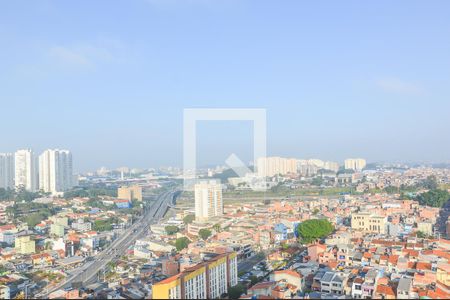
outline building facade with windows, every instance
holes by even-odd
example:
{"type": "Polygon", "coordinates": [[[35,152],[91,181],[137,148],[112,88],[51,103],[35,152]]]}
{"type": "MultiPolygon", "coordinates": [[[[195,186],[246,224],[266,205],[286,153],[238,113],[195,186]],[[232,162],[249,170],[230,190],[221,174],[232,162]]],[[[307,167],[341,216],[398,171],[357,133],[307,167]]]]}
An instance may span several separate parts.
{"type": "Polygon", "coordinates": [[[208,299],[221,298],[223,294],[228,293],[228,289],[233,286],[237,285],[238,281],[237,266],[237,256],[236,252],[231,252],[220,254],[208,260],[190,268],[184,270],[184,271],[153,285],[152,289],[153,299],[208,299]]]}
{"type": "Polygon", "coordinates": [[[10,153],[0,153],[0,188],[8,189],[9,188],[14,188],[14,155],[10,153]]]}
{"type": "Polygon", "coordinates": [[[195,185],[195,214],[196,220],[201,221],[206,221],[210,218],[223,215],[223,209],[222,188],[221,184],[214,181],[204,182],[195,185]]]}
{"type": "Polygon", "coordinates": [[[366,160],[364,159],[346,159],[344,164],[345,168],[346,169],[350,170],[359,171],[363,170],[366,166],[366,160]]]}
{"type": "Polygon", "coordinates": [[[118,198],[131,201],[135,200],[139,201],[143,201],[143,190],[141,186],[135,186],[123,187],[119,187],[118,190],[118,198]]]}
{"type": "Polygon", "coordinates": [[[73,176],[72,155],[70,151],[57,149],[53,150],[50,149],[43,152],[39,157],[39,188],[45,192],[56,194],[62,193],[73,187],[73,176]]]}
{"type": "Polygon", "coordinates": [[[374,215],[369,212],[361,212],[352,214],[351,221],[351,228],[357,230],[369,233],[373,233],[384,234],[386,233],[387,218],[382,216],[374,215]]]}
{"type": "Polygon", "coordinates": [[[26,149],[28,150],[19,150],[15,152],[14,162],[15,176],[15,188],[24,188],[29,191],[37,191],[38,187],[38,174],[36,164],[36,159],[32,150],[26,149]]]}

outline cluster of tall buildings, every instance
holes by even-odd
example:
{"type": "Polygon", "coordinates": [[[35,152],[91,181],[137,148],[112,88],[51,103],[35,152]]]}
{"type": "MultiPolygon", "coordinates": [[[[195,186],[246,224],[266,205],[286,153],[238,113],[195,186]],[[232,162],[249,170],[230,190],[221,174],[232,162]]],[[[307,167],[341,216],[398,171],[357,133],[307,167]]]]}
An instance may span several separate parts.
{"type": "Polygon", "coordinates": [[[312,176],[318,173],[319,170],[327,170],[335,172],[338,172],[339,168],[339,164],[337,162],[327,161],[323,161],[319,159],[311,159],[307,160],[299,160],[298,163],[298,172],[302,175],[308,176],[312,176]]]}
{"type": "Polygon", "coordinates": [[[316,174],[318,170],[322,169],[329,170],[336,172],[339,170],[339,164],[335,162],[328,161],[324,161],[317,159],[301,160],[293,158],[271,157],[264,157],[262,158],[258,158],[257,163],[257,168],[258,176],[263,177],[272,177],[278,175],[297,174],[308,175],[308,176],[316,174]]]}
{"type": "MultiPolygon", "coordinates": [[[[271,157],[263,157],[257,159],[257,173],[259,177],[271,177],[279,175],[298,174],[309,176],[317,174],[319,170],[326,170],[334,172],[338,172],[340,167],[339,163],[331,161],[323,161],[319,159],[315,159],[301,160],[293,158],[271,157]]],[[[346,159],[344,165],[345,169],[351,169],[349,170],[359,171],[363,170],[366,165],[366,161],[363,159],[346,159]]]]}
{"type": "Polygon", "coordinates": [[[357,159],[347,159],[345,160],[344,165],[345,169],[357,171],[359,171],[363,170],[366,166],[366,160],[364,159],[359,158],[357,159]]]}
{"type": "Polygon", "coordinates": [[[297,166],[298,160],[293,158],[271,157],[263,157],[257,159],[257,168],[258,176],[263,177],[272,177],[278,175],[285,175],[291,173],[297,173],[297,166]]]}
{"type": "Polygon", "coordinates": [[[212,180],[210,181],[206,181],[195,185],[195,216],[197,221],[206,221],[210,218],[223,215],[223,209],[222,188],[221,184],[212,180]]]}
{"type": "Polygon", "coordinates": [[[67,150],[52,149],[46,150],[37,158],[31,149],[25,149],[19,150],[14,153],[0,153],[0,188],[8,189],[19,188],[23,188],[29,191],[34,192],[39,190],[56,195],[65,191],[74,186],[74,182],[72,156],[71,152],[67,150]]]}

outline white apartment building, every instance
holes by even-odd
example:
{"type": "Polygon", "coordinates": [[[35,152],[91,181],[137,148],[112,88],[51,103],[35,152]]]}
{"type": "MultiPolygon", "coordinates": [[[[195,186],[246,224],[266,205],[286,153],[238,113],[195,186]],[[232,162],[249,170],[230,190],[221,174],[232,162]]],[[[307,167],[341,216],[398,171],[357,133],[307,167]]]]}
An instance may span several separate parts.
{"type": "Polygon", "coordinates": [[[302,175],[306,175],[309,176],[317,174],[320,169],[331,170],[329,171],[337,172],[339,169],[339,164],[335,162],[329,161],[323,161],[319,159],[311,159],[303,160],[303,159],[297,161],[298,173],[302,175]]]}
{"type": "Polygon", "coordinates": [[[361,171],[366,165],[366,160],[364,159],[346,159],[345,162],[345,169],[347,169],[357,171],[361,171]]]}
{"type": "Polygon", "coordinates": [[[336,172],[340,171],[339,170],[339,164],[337,162],[327,161],[324,164],[324,169],[329,170],[336,172]]]}
{"type": "Polygon", "coordinates": [[[54,194],[59,194],[70,189],[73,185],[73,178],[72,155],[70,151],[57,149],[53,150],[50,149],[43,152],[39,157],[39,188],[45,192],[48,192],[54,194]]]}
{"type": "Polygon", "coordinates": [[[195,214],[196,220],[201,221],[205,221],[212,217],[219,216],[223,215],[223,209],[222,188],[221,184],[214,181],[207,182],[203,182],[195,185],[195,214]]]}
{"type": "Polygon", "coordinates": [[[15,178],[15,188],[23,187],[29,191],[36,191],[38,187],[38,174],[36,166],[36,158],[31,150],[27,149],[28,150],[19,150],[15,152],[14,160],[15,178]]]}
{"type": "Polygon", "coordinates": [[[5,189],[10,188],[14,188],[14,155],[11,153],[0,153],[0,188],[4,188],[5,189]]]}
{"type": "Polygon", "coordinates": [[[297,164],[298,160],[297,159],[277,157],[262,157],[257,159],[257,168],[258,176],[263,177],[272,177],[281,174],[281,175],[292,174],[297,174],[297,164]]]}

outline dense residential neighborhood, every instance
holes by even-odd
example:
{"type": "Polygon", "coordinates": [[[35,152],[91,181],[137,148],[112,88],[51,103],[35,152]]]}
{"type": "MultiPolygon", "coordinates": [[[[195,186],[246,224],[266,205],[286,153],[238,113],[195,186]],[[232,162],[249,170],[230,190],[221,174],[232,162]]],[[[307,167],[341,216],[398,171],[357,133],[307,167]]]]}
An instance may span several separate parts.
{"type": "Polygon", "coordinates": [[[214,174],[222,174],[223,168],[205,171],[206,180],[189,191],[174,193],[162,210],[160,195],[177,188],[175,182],[181,171],[172,169],[162,176],[157,174],[125,178],[122,172],[100,171],[79,178],[87,187],[69,190],[62,195],[31,193],[24,190],[15,193],[11,199],[6,194],[1,202],[1,292],[4,298],[39,297],[75,299],[79,298],[176,299],[180,298],[283,299],[333,298],[338,299],[359,298],[402,299],[437,298],[444,299],[449,297],[450,248],[448,215],[445,205],[441,205],[434,191],[444,192],[450,181],[450,169],[412,168],[396,169],[380,167],[375,170],[354,170],[351,181],[339,182],[339,170],[333,179],[320,173],[307,174],[275,171],[276,175],[267,178],[270,189],[263,193],[245,189],[231,177],[224,184],[216,180],[214,174]],[[154,219],[143,228],[142,223],[150,212],[154,219]],[[318,178],[324,179],[320,187],[310,183],[318,178]],[[435,202],[422,202],[428,197],[435,202]],[[363,184],[370,188],[358,189],[363,184]]]}

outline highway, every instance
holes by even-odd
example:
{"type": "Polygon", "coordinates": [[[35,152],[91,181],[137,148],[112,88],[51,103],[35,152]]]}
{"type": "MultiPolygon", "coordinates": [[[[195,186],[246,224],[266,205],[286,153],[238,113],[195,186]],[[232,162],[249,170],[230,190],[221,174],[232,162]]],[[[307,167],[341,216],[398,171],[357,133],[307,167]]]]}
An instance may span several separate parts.
{"type": "Polygon", "coordinates": [[[144,213],[142,217],[126,230],[105,249],[97,255],[93,257],[93,261],[86,263],[63,282],[54,287],[49,291],[45,291],[36,295],[39,298],[47,298],[50,293],[56,290],[69,287],[74,283],[83,283],[83,286],[97,281],[97,275],[109,262],[113,262],[120,258],[135,242],[138,239],[146,235],[149,229],[150,225],[157,223],[166,213],[170,205],[174,204],[174,198],[177,192],[172,191],[168,192],[165,192],[159,195],[156,201],[153,202],[151,206],[144,209],[144,213]]]}

